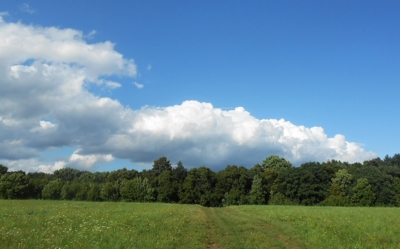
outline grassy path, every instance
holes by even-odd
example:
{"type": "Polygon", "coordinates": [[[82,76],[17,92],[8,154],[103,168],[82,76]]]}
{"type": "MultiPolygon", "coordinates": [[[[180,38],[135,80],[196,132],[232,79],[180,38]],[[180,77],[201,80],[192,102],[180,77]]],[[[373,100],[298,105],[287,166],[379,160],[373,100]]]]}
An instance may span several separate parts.
{"type": "Polygon", "coordinates": [[[297,241],[292,237],[284,234],[282,231],[253,215],[245,213],[237,207],[228,207],[224,208],[207,208],[207,215],[209,216],[208,223],[213,223],[208,226],[212,235],[211,239],[214,243],[210,245],[210,248],[281,248],[305,248],[304,244],[297,241]]]}

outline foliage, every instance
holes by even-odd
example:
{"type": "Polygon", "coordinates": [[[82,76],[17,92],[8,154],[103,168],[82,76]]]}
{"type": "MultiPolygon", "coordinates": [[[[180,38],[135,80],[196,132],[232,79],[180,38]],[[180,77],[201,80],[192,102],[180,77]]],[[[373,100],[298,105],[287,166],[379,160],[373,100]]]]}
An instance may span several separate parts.
{"type": "Polygon", "coordinates": [[[276,169],[277,171],[286,170],[292,167],[293,167],[291,163],[283,158],[276,155],[271,155],[262,162],[262,168],[263,166],[264,170],[269,169],[276,169]]]}
{"type": "Polygon", "coordinates": [[[254,204],[259,205],[265,204],[265,193],[262,186],[262,179],[260,176],[256,175],[253,180],[253,181],[250,193],[250,204],[254,204]]]}
{"type": "Polygon", "coordinates": [[[271,197],[268,204],[271,205],[294,205],[294,203],[287,197],[282,194],[282,193],[279,192],[275,194],[273,193],[272,192],[271,197]]]}
{"type": "Polygon", "coordinates": [[[43,188],[42,193],[42,198],[45,199],[55,200],[59,200],[61,196],[61,192],[62,190],[63,184],[61,180],[58,179],[56,180],[51,181],[43,188]]]}
{"type": "Polygon", "coordinates": [[[352,175],[348,173],[346,169],[341,169],[337,171],[334,178],[332,178],[332,184],[337,184],[340,188],[343,192],[344,191],[351,185],[353,178],[353,176],[352,175]]]}
{"type": "Polygon", "coordinates": [[[9,174],[3,174],[0,178],[0,198],[3,199],[22,199],[26,197],[29,190],[29,184],[28,186],[29,181],[25,174],[26,173],[11,173],[9,174]]]}
{"type": "Polygon", "coordinates": [[[171,171],[172,169],[172,167],[170,161],[165,157],[160,157],[160,158],[154,161],[153,168],[152,170],[155,172],[156,176],[157,176],[164,172],[165,171],[171,171]]]}
{"type": "Polygon", "coordinates": [[[0,165],[0,199],[41,199],[95,201],[154,201],[172,203],[197,204],[214,207],[249,204],[284,204],[344,206],[353,205],[400,206],[400,154],[396,154],[392,157],[386,156],[383,160],[376,158],[360,163],[350,163],[332,160],[323,163],[315,162],[304,163],[298,167],[294,167],[285,159],[275,155],[267,157],[261,164],[257,164],[249,169],[242,166],[228,165],[225,169],[215,172],[204,166],[187,170],[180,161],[176,167],[172,167],[170,162],[165,156],[155,160],[152,169],[139,171],[125,168],[110,172],[91,172],[70,168],[65,168],[57,170],[52,174],[37,172],[26,173],[22,171],[9,172],[7,167],[0,165]],[[368,185],[362,184],[365,180],[359,179],[367,179],[368,185]]]}
{"type": "Polygon", "coordinates": [[[368,179],[364,178],[361,178],[357,180],[357,184],[356,185],[353,189],[352,203],[357,206],[372,206],[374,203],[375,199],[375,195],[370,184],[369,185],[368,179]]]}
{"type": "Polygon", "coordinates": [[[8,169],[7,167],[0,164],[0,176],[7,173],[8,169]]]}
{"type": "Polygon", "coordinates": [[[194,168],[190,170],[183,184],[181,191],[179,195],[181,203],[194,204],[199,204],[205,206],[218,206],[215,196],[213,194],[213,190],[215,186],[216,181],[216,177],[214,172],[207,168],[203,166],[198,168],[194,168]]]}
{"type": "Polygon", "coordinates": [[[154,190],[149,183],[148,179],[144,178],[143,180],[141,177],[137,177],[131,180],[124,180],[121,185],[120,193],[123,201],[127,201],[132,202],[130,201],[141,202],[149,202],[154,201],[154,190]]]}
{"type": "Polygon", "coordinates": [[[157,178],[157,201],[161,202],[178,203],[179,201],[179,194],[178,196],[179,190],[178,180],[177,178],[178,176],[172,173],[172,171],[167,170],[160,174],[157,178]]]}

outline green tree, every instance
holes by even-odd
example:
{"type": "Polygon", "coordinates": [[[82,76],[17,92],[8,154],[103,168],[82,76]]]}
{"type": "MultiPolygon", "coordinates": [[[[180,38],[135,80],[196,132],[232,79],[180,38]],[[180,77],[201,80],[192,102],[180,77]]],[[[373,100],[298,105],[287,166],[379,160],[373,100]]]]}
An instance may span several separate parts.
{"type": "Polygon", "coordinates": [[[156,181],[157,183],[157,201],[162,202],[175,202],[175,203],[179,202],[179,183],[176,177],[171,171],[167,170],[162,173],[158,176],[156,181]]]}
{"type": "Polygon", "coordinates": [[[337,184],[344,193],[347,189],[352,183],[353,177],[352,175],[348,173],[346,169],[341,169],[337,171],[334,178],[332,178],[332,184],[337,184]]]}
{"type": "Polygon", "coordinates": [[[271,193],[271,196],[268,204],[271,205],[292,205],[294,204],[289,198],[282,194],[282,193],[279,192],[275,194],[273,193],[271,193]]]}
{"type": "Polygon", "coordinates": [[[378,205],[387,206],[396,206],[398,205],[396,191],[396,185],[388,181],[385,181],[382,186],[381,191],[379,195],[376,199],[377,206],[378,205]]]}
{"type": "Polygon", "coordinates": [[[106,182],[113,182],[127,180],[131,180],[140,175],[139,174],[136,170],[129,170],[125,168],[118,170],[112,172],[108,174],[106,182]]]}
{"type": "Polygon", "coordinates": [[[59,179],[55,180],[50,181],[46,186],[45,185],[42,191],[42,198],[44,199],[59,200],[61,197],[61,191],[63,186],[63,182],[59,179]]]}
{"type": "Polygon", "coordinates": [[[131,180],[124,180],[121,187],[121,194],[122,198],[124,201],[145,202],[149,202],[154,201],[154,190],[151,186],[147,178],[142,179],[141,177],[137,177],[131,180]]]}
{"type": "Polygon", "coordinates": [[[17,172],[13,172],[11,173],[3,174],[0,178],[0,198],[5,199],[21,199],[26,198],[29,191],[29,180],[25,173],[17,172]]]}
{"type": "Polygon", "coordinates": [[[183,183],[188,174],[188,170],[184,167],[181,161],[179,161],[176,167],[172,169],[172,173],[177,181],[180,183],[183,183]]]}
{"type": "Polygon", "coordinates": [[[156,176],[160,175],[162,173],[167,170],[170,171],[172,170],[172,166],[169,160],[168,161],[166,157],[160,157],[160,158],[154,161],[153,168],[152,170],[155,172],[156,176]]]}
{"type": "Polygon", "coordinates": [[[100,193],[101,198],[106,201],[118,201],[121,199],[120,190],[120,181],[117,181],[113,182],[107,182],[104,184],[100,193]]]}
{"type": "Polygon", "coordinates": [[[342,189],[337,183],[333,183],[328,190],[327,197],[327,198],[320,203],[320,205],[325,206],[349,206],[350,204],[350,200],[346,194],[342,189]]]}
{"type": "Polygon", "coordinates": [[[217,198],[221,200],[223,197],[223,205],[237,205],[248,204],[248,194],[251,188],[252,180],[248,171],[246,167],[240,167],[228,165],[224,170],[219,171],[216,175],[217,179],[214,193],[217,198]]]}
{"type": "Polygon", "coordinates": [[[348,167],[349,164],[347,162],[343,162],[335,160],[328,160],[327,162],[323,162],[321,165],[328,174],[329,176],[329,178],[334,178],[337,171],[344,168],[348,167]]]}
{"type": "Polygon", "coordinates": [[[0,176],[7,173],[8,169],[7,167],[0,164],[0,176]]]}
{"type": "Polygon", "coordinates": [[[64,168],[54,171],[53,176],[54,174],[55,178],[60,179],[65,182],[73,181],[78,179],[85,171],[82,171],[80,170],[67,167],[68,168],[64,168]]]}
{"type": "Polygon", "coordinates": [[[264,170],[269,169],[276,169],[277,171],[286,170],[293,167],[291,163],[283,158],[276,155],[271,155],[262,162],[262,168],[263,166],[264,170]]]}
{"type": "Polygon", "coordinates": [[[77,185],[73,183],[67,182],[63,185],[63,186],[61,190],[61,199],[66,200],[73,200],[75,197],[76,193],[78,190],[77,185]]]}
{"type": "Polygon", "coordinates": [[[102,186],[98,183],[90,183],[89,186],[90,186],[87,194],[87,200],[90,201],[100,201],[102,200],[101,195],[102,186]]]}
{"type": "Polygon", "coordinates": [[[375,199],[375,195],[369,182],[367,178],[361,178],[357,180],[357,184],[356,185],[353,189],[352,203],[357,206],[372,206],[374,203],[375,199]]]}
{"type": "Polygon", "coordinates": [[[306,205],[314,205],[324,200],[325,199],[327,190],[329,186],[330,181],[329,176],[325,170],[321,167],[320,163],[315,162],[303,163],[299,168],[292,168],[280,173],[279,176],[283,184],[284,194],[288,197],[295,203],[306,205]]]}
{"type": "Polygon", "coordinates": [[[262,178],[258,175],[256,175],[253,180],[251,189],[250,194],[250,204],[256,205],[260,205],[265,204],[265,193],[263,189],[262,178]]]}
{"type": "Polygon", "coordinates": [[[214,189],[216,181],[216,177],[214,172],[204,166],[197,168],[192,168],[189,172],[184,182],[181,190],[179,194],[181,203],[190,204],[199,204],[205,206],[219,206],[221,205],[220,201],[216,200],[216,196],[214,194],[214,189]]]}

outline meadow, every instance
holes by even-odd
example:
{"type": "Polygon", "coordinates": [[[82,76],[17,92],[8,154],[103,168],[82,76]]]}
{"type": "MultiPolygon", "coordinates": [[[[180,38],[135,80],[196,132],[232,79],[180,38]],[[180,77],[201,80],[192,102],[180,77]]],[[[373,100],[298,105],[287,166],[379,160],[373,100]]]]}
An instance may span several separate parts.
{"type": "Polygon", "coordinates": [[[380,248],[400,248],[400,208],[325,207],[279,206],[232,206],[221,208],[210,208],[194,205],[148,203],[52,201],[34,200],[0,200],[0,248],[7,248],[380,248]]]}

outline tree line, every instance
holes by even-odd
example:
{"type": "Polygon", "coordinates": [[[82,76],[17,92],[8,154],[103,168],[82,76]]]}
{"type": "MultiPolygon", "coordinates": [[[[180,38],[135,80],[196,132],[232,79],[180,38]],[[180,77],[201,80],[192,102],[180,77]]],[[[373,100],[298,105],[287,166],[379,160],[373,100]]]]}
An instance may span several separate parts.
{"type": "Polygon", "coordinates": [[[165,156],[154,161],[152,169],[139,172],[135,170],[122,169],[110,172],[92,172],[69,168],[59,169],[50,174],[40,172],[28,173],[21,171],[9,172],[6,166],[0,165],[0,199],[36,199],[94,201],[158,202],[171,203],[196,204],[212,207],[253,204],[258,205],[313,205],[336,206],[400,206],[400,153],[391,157],[387,156],[383,159],[377,158],[358,163],[350,163],[333,160],[321,163],[317,162],[308,162],[295,167],[288,161],[281,157],[274,155],[267,157],[261,164],[257,164],[250,168],[228,164],[225,169],[215,172],[204,166],[187,170],[180,161],[175,168],[165,156]]]}

